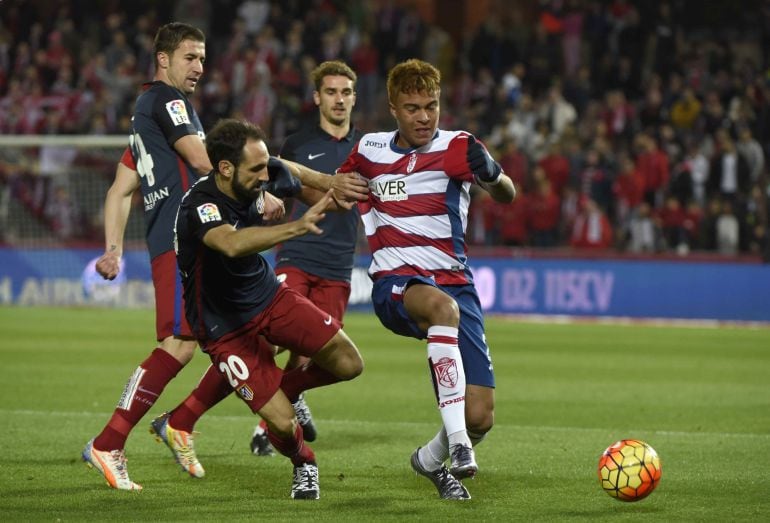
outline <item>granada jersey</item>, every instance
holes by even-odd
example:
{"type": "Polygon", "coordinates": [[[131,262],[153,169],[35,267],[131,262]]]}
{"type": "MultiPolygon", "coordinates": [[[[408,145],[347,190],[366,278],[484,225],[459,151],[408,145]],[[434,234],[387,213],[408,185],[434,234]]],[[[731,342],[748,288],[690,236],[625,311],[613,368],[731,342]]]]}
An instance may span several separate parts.
{"type": "Polygon", "coordinates": [[[151,258],[173,249],[173,229],[176,213],[182,196],[198,178],[196,172],[173,148],[174,143],[185,135],[197,134],[204,140],[203,128],[192,105],[182,92],[163,82],[157,81],[145,85],[145,90],[136,100],[129,145],[140,177],[144,205],[147,243],[151,258]]]}
{"type": "Polygon", "coordinates": [[[439,130],[431,142],[417,149],[405,149],[396,145],[397,131],[367,134],[363,136],[346,161],[340,168],[341,172],[356,171],[369,181],[369,200],[358,204],[372,256],[369,274],[375,280],[386,275],[417,275],[431,277],[440,285],[460,285],[472,283],[472,275],[467,264],[465,235],[470,199],[469,190],[474,178],[467,165],[466,154],[468,133],[461,131],[447,131],[439,130]]]}
{"type": "MultiPolygon", "coordinates": [[[[304,235],[285,242],[279,247],[276,256],[276,267],[287,266],[298,268],[310,274],[329,280],[350,282],[353,265],[359,218],[359,211],[355,208],[350,211],[334,212],[326,213],[326,217],[317,224],[324,232],[320,235],[304,235]]],[[[362,133],[352,128],[347,136],[338,141],[319,126],[289,136],[283,145],[280,153],[281,157],[307,166],[323,173],[334,173],[348,156],[355,143],[360,139],[362,133]]],[[[295,198],[290,214],[290,220],[297,220],[307,211],[308,206],[295,198]]]]}
{"type": "Polygon", "coordinates": [[[262,225],[262,217],[257,211],[254,202],[244,203],[230,198],[218,189],[213,174],[200,179],[183,197],[175,225],[177,261],[182,278],[186,316],[195,336],[203,346],[207,340],[214,340],[241,327],[269,305],[280,285],[272,268],[259,253],[231,258],[206,246],[202,240],[207,231],[222,225],[231,224],[237,229],[262,225]]]}

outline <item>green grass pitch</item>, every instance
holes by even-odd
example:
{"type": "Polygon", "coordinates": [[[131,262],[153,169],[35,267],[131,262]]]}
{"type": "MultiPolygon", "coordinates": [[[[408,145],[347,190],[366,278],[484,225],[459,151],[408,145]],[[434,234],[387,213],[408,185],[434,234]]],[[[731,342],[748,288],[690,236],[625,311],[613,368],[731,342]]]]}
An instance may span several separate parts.
{"type": "Polygon", "coordinates": [[[562,521],[566,520],[659,521],[754,521],[770,519],[770,329],[669,327],[595,324],[536,324],[488,317],[487,333],[498,379],[495,428],[477,449],[480,475],[465,482],[474,499],[467,502],[439,501],[431,483],[411,472],[408,456],[438,430],[440,420],[432,395],[423,342],[401,338],[384,330],[372,315],[349,314],[345,327],[364,355],[366,370],[357,380],[309,392],[308,399],[320,430],[314,447],[320,466],[321,499],[314,503],[289,500],[291,465],[284,457],[260,458],[251,455],[247,446],[256,420],[237,398],[228,398],[198,422],[197,450],[208,476],[199,481],[182,474],[165,448],[148,434],[149,419],[175,406],[193,387],[209,362],[202,352],[167,388],[162,397],[129,438],[127,449],[131,478],[145,486],[142,493],[114,491],[80,461],[81,448],[106,422],[128,376],[153,347],[153,313],[145,310],[0,308],[0,521],[286,520],[415,521],[562,521]],[[621,438],[637,438],[649,442],[661,456],[663,472],[657,491],[639,503],[622,503],[608,497],[600,488],[596,471],[599,454],[610,444],[621,438]]]}

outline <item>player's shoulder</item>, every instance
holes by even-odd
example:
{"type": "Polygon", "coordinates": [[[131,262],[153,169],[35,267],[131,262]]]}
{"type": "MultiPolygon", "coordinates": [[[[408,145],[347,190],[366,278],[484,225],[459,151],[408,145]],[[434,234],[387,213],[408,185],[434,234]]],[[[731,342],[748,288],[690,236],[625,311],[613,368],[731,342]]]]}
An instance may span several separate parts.
{"type": "Polygon", "coordinates": [[[392,141],[395,135],[396,131],[390,131],[388,132],[375,132],[363,134],[358,141],[358,149],[360,153],[366,150],[380,150],[389,148],[392,141]]]}
{"type": "Polygon", "coordinates": [[[441,149],[448,147],[450,143],[456,140],[467,140],[470,136],[474,136],[470,132],[462,130],[454,130],[450,131],[444,130],[439,130],[432,143],[432,148],[441,149]]]}
{"type": "Polygon", "coordinates": [[[303,145],[318,138],[318,134],[314,127],[305,127],[287,136],[283,144],[282,149],[288,148],[289,149],[295,149],[302,145],[303,145]]]}

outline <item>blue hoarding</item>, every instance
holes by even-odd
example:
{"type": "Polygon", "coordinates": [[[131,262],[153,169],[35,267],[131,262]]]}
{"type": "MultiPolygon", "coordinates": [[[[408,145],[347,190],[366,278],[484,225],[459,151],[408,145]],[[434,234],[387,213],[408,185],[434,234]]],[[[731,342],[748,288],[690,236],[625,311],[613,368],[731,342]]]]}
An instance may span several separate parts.
{"type": "MultiPolygon", "coordinates": [[[[477,258],[471,262],[483,309],[490,313],[682,319],[701,319],[770,322],[770,265],[718,262],[477,258]]],[[[0,248],[0,304],[29,305],[98,305],[136,307],[153,306],[153,293],[148,256],[145,251],[128,251],[124,257],[126,279],[111,287],[101,287],[101,281],[85,268],[102,252],[96,249],[16,249],[0,248]]],[[[351,310],[370,310],[369,298],[370,284],[364,270],[369,259],[361,257],[353,275],[351,299],[351,310]]]]}

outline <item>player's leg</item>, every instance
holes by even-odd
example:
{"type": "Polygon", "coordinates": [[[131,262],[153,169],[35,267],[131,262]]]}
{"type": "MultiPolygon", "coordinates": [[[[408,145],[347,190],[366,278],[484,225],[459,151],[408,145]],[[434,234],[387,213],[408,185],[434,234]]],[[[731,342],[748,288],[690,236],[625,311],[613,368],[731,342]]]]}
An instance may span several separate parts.
{"type": "Polygon", "coordinates": [[[318,472],[313,451],[304,441],[302,430],[298,424],[292,407],[285,395],[279,388],[282,372],[275,364],[272,346],[262,342],[255,323],[248,323],[246,328],[207,347],[214,368],[218,369],[236,392],[254,413],[258,414],[267,422],[270,441],[279,452],[290,458],[294,467],[294,474],[291,497],[297,499],[319,499],[318,472]]]}
{"type": "Polygon", "coordinates": [[[165,443],[181,468],[193,477],[200,478],[205,477],[205,471],[197,457],[194,444],[194,425],[203,414],[226,397],[232,393],[232,388],[225,378],[213,366],[209,366],[196,387],[187,398],[170,412],[164,413],[152,420],[150,427],[150,432],[155,435],[157,441],[165,443]]]}
{"type": "MultiPolygon", "coordinates": [[[[466,378],[466,401],[465,414],[468,437],[474,447],[483,440],[487,432],[492,428],[494,421],[494,389],[495,383],[491,360],[484,332],[483,316],[477,294],[471,285],[459,288],[453,288],[448,291],[453,293],[461,312],[459,340],[466,378]]],[[[430,468],[439,466],[450,457],[450,448],[445,431],[440,431],[433,439],[419,451],[420,461],[430,468]]]]}
{"type": "Polygon", "coordinates": [[[181,298],[181,289],[174,251],[159,255],[152,260],[152,272],[156,301],[156,322],[157,338],[163,342],[135,370],[125,385],[118,404],[106,426],[86,447],[83,453],[83,459],[102,473],[113,488],[132,490],[141,487],[129,480],[126,472],[124,450],[126,440],[130,432],[153,405],[166,386],[192,357],[198,344],[189,338],[191,332],[184,317],[181,298]]]}
{"type": "Polygon", "coordinates": [[[458,478],[471,477],[478,471],[471,443],[467,433],[465,415],[466,387],[465,372],[458,342],[460,315],[459,307],[454,298],[437,287],[420,283],[412,285],[405,289],[403,296],[404,306],[409,316],[421,330],[427,332],[427,346],[428,360],[436,396],[452,458],[451,472],[458,478]]]}
{"type": "MultiPolygon", "coordinates": [[[[294,289],[293,282],[300,279],[300,294],[304,295],[320,309],[328,313],[341,322],[346,309],[351,290],[349,282],[330,280],[306,273],[297,269],[293,269],[293,274],[288,274],[287,284],[294,289]]],[[[318,433],[307,401],[303,392],[293,404],[297,417],[302,427],[307,441],[315,441],[318,433]]],[[[289,371],[309,363],[309,358],[296,352],[291,352],[284,370],[289,371]]]]}
{"type": "Polygon", "coordinates": [[[359,375],[363,369],[363,361],[357,348],[350,338],[342,331],[340,322],[329,314],[321,310],[306,298],[286,287],[282,286],[277,293],[272,305],[259,324],[259,328],[270,341],[281,346],[291,347],[291,350],[311,358],[310,362],[283,375],[280,387],[291,401],[296,401],[300,393],[310,389],[352,379],[359,375]]]}

